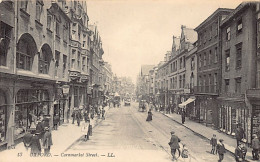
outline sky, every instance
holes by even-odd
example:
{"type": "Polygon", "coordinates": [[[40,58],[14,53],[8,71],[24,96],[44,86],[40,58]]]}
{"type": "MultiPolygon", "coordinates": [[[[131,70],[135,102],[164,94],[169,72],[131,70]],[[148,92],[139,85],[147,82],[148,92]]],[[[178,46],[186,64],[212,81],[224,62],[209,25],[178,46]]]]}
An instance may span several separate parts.
{"type": "Polygon", "coordinates": [[[96,23],[101,37],[104,51],[103,59],[111,64],[113,73],[114,73],[118,76],[130,76],[134,82],[138,74],[140,73],[141,65],[156,65],[161,61],[162,61],[166,52],[171,50],[173,35],[179,37],[181,33],[181,25],[184,25],[189,28],[195,28],[209,16],[218,8],[235,8],[243,1],[239,0],[185,0],[141,0],[137,1],[133,0],[87,0],[87,12],[90,20],[89,24],[96,23]]]}

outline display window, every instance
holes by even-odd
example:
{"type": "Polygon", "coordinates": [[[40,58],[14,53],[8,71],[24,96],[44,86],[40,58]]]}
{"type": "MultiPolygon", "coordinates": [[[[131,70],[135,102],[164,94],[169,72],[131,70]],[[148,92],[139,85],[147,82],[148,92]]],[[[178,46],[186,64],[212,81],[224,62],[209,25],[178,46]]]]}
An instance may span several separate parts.
{"type": "Polygon", "coordinates": [[[19,138],[20,135],[26,132],[27,129],[34,129],[36,128],[36,124],[38,119],[43,119],[44,114],[45,115],[49,115],[49,96],[47,90],[24,89],[18,91],[16,98],[15,113],[15,128],[14,132],[15,138],[19,138]]]}
{"type": "Polygon", "coordinates": [[[7,115],[6,117],[7,113],[7,105],[6,105],[7,103],[5,94],[0,90],[0,143],[5,141],[6,139],[6,131],[7,123],[6,125],[7,115]]]}

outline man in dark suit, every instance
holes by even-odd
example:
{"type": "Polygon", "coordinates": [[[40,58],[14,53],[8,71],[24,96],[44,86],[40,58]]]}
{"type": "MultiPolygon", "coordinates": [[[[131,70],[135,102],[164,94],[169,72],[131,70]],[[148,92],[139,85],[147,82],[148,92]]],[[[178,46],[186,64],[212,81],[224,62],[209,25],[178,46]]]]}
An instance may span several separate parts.
{"type": "Polygon", "coordinates": [[[57,130],[59,121],[60,121],[60,119],[57,113],[54,117],[53,122],[54,126],[54,130],[57,130]]]}
{"type": "Polygon", "coordinates": [[[38,131],[34,132],[33,130],[33,135],[31,141],[31,146],[30,144],[31,148],[31,153],[34,157],[35,154],[36,156],[41,153],[41,148],[39,134],[40,136],[40,132],[38,131]]]}
{"type": "Polygon", "coordinates": [[[221,162],[224,158],[224,154],[226,153],[226,151],[225,147],[223,143],[223,139],[220,139],[219,142],[221,143],[217,144],[217,148],[219,156],[219,160],[217,161],[221,162]]]}
{"type": "MultiPolygon", "coordinates": [[[[179,147],[179,143],[181,140],[176,136],[174,131],[171,131],[171,138],[169,143],[168,144],[170,145],[171,149],[171,153],[173,157],[173,160],[177,160],[176,156],[175,158],[176,149],[178,149],[179,151],[180,145],[179,147]]],[[[180,151],[179,152],[180,154],[180,151]]]]}
{"type": "Polygon", "coordinates": [[[50,152],[50,148],[52,144],[53,146],[52,137],[51,131],[50,133],[48,126],[47,128],[46,126],[45,131],[43,138],[43,142],[44,154],[49,154],[50,152]]]}

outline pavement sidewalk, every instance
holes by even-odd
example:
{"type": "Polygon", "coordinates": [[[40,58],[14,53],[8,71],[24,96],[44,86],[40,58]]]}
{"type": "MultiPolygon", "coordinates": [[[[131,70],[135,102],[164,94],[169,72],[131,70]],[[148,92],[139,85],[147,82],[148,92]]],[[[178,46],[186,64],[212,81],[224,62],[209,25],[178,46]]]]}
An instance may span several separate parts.
{"type": "MultiPolygon", "coordinates": [[[[204,125],[191,120],[190,121],[187,117],[184,124],[182,124],[181,117],[181,115],[175,113],[173,114],[164,114],[164,112],[160,112],[164,115],[170,118],[174,121],[181,125],[182,125],[196,134],[210,141],[211,137],[212,139],[213,134],[216,134],[218,140],[219,139],[223,139],[224,141],[225,146],[226,150],[233,154],[234,154],[236,146],[236,139],[230,136],[213,129],[211,127],[207,127],[204,125]]],[[[252,158],[252,148],[247,147],[247,151],[246,160],[249,161],[253,161],[252,158]]]]}
{"type": "MultiPolygon", "coordinates": [[[[76,121],[73,125],[71,120],[70,119],[69,123],[65,123],[59,126],[58,129],[59,130],[53,130],[51,131],[52,135],[53,144],[51,148],[51,152],[52,156],[57,155],[59,155],[64,152],[76,141],[80,140],[83,135],[81,131],[81,125],[79,126],[77,126],[77,122],[76,121]]],[[[0,151],[0,156],[11,155],[9,154],[16,155],[21,152],[25,154],[27,153],[27,152],[24,146],[23,142],[21,142],[16,145],[15,144],[15,149],[5,150],[1,152],[0,151]]],[[[101,117],[99,120],[96,114],[92,122],[92,126],[93,128],[101,122],[102,121],[101,117]]],[[[109,109],[109,107],[107,105],[104,109],[106,110],[106,113],[109,109]]],[[[83,121],[82,119],[81,124],[83,124],[84,120],[83,121]]],[[[28,151],[28,155],[30,152],[31,151],[28,151]]]]}

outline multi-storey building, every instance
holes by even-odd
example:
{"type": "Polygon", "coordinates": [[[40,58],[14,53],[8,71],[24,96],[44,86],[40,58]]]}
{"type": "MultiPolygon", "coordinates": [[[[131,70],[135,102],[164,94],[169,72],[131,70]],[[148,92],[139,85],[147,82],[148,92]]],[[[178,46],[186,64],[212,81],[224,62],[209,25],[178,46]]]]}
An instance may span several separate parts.
{"type": "Polygon", "coordinates": [[[139,79],[139,84],[138,97],[141,96],[143,100],[144,99],[148,101],[150,97],[149,96],[149,71],[154,68],[154,65],[142,65],[141,68],[140,75],[138,79],[139,79]]]}
{"type": "Polygon", "coordinates": [[[200,114],[199,121],[217,127],[218,123],[217,99],[219,93],[221,73],[220,68],[221,70],[220,42],[219,44],[220,32],[220,24],[223,19],[227,17],[232,11],[231,9],[227,9],[219,8],[211,15],[197,27],[195,29],[198,33],[198,37],[197,60],[198,68],[197,70],[198,74],[197,76],[198,84],[195,88],[196,100],[196,106],[199,110],[200,114]]]}
{"type": "Polygon", "coordinates": [[[0,145],[8,144],[7,146],[13,145],[15,141],[22,137],[27,129],[35,127],[37,118],[43,118],[48,117],[50,122],[50,126],[52,126],[53,116],[56,114],[60,116],[62,121],[67,117],[68,104],[66,95],[68,87],[62,87],[67,83],[68,79],[67,70],[68,70],[69,40],[69,25],[70,21],[68,17],[61,8],[59,4],[55,2],[41,1],[4,1],[0,3],[1,13],[1,64],[0,68],[1,80],[0,84],[1,90],[1,104],[0,108],[2,129],[1,130],[1,138],[0,145]],[[67,32],[58,33],[62,29],[67,32]],[[58,107],[56,103],[60,103],[58,107]]]}
{"type": "Polygon", "coordinates": [[[185,81],[184,94],[186,95],[186,99],[188,99],[183,103],[180,105],[179,103],[179,107],[183,107],[184,109],[186,106],[186,113],[189,118],[194,120],[198,119],[198,114],[199,116],[198,110],[195,106],[195,98],[196,100],[194,93],[194,86],[197,85],[197,65],[196,61],[197,57],[196,55],[197,49],[197,41],[193,44],[194,48],[188,50],[186,55],[185,62],[186,66],[185,64],[186,71],[185,74],[185,81]]]}
{"type": "Polygon", "coordinates": [[[104,65],[103,69],[104,71],[104,93],[107,97],[108,96],[112,93],[112,80],[113,74],[111,69],[111,65],[107,62],[105,62],[104,65]]]}
{"type": "Polygon", "coordinates": [[[102,67],[104,64],[104,60],[103,62],[102,56],[104,53],[103,49],[102,44],[101,38],[98,31],[96,23],[92,25],[89,25],[89,28],[91,31],[90,59],[91,66],[90,73],[90,84],[93,89],[92,90],[92,103],[93,105],[97,105],[102,104],[103,100],[103,88],[101,82],[102,84],[102,67]]]}
{"type": "Polygon", "coordinates": [[[256,4],[258,4],[258,10],[259,8],[259,3],[255,3],[243,2],[221,23],[221,41],[222,71],[221,90],[219,100],[220,103],[218,107],[219,115],[219,127],[224,132],[228,134],[235,135],[235,131],[237,124],[241,124],[246,133],[246,140],[250,143],[252,138],[252,134],[256,132],[256,128],[260,125],[259,120],[260,109],[259,108],[259,94],[257,95],[255,88],[257,88],[257,71],[256,67],[257,63],[257,21],[256,4]]]}
{"type": "Polygon", "coordinates": [[[184,103],[188,98],[189,100],[189,92],[183,90],[185,90],[186,86],[186,56],[189,50],[193,49],[193,43],[195,43],[197,39],[197,33],[192,29],[182,25],[181,28],[181,36],[179,39],[173,36],[172,55],[171,60],[169,60],[170,69],[169,67],[170,72],[168,76],[170,81],[170,94],[171,94],[169,98],[171,104],[172,112],[174,109],[177,113],[180,110],[177,108],[181,106],[179,106],[180,102],[186,104],[180,108],[184,108],[188,103],[184,103]]]}
{"type": "Polygon", "coordinates": [[[88,16],[86,10],[86,2],[82,1],[68,1],[64,0],[58,1],[44,1],[40,0],[30,1],[0,1],[0,26],[1,28],[0,35],[0,117],[1,128],[0,130],[0,146],[12,146],[14,142],[23,137],[27,129],[31,128],[35,128],[36,120],[44,118],[49,119],[49,125],[53,127],[53,116],[57,114],[60,118],[60,123],[67,122],[73,108],[81,108],[88,107],[89,101],[87,95],[88,79],[94,85],[99,83],[97,79],[92,82],[93,79],[88,77],[91,66],[90,62],[92,58],[90,51],[91,40],[90,39],[91,34],[94,34],[95,50],[99,57],[95,61],[98,66],[97,74],[99,75],[100,71],[100,67],[103,63],[101,59],[103,52],[100,37],[94,32],[88,31],[88,16]]]}

